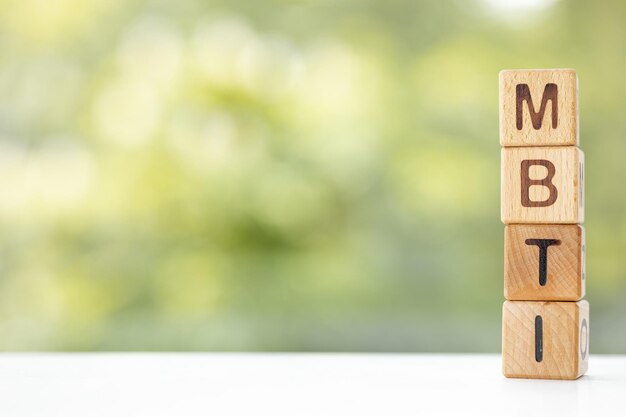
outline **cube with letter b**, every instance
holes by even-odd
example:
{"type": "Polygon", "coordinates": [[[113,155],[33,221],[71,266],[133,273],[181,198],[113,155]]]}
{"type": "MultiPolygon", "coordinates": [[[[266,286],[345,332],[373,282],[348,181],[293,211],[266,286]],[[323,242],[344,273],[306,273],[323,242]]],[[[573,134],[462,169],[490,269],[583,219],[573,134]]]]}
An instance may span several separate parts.
{"type": "Polygon", "coordinates": [[[552,70],[505,70],[500,73],[500,142],[502,146],[577,146],[579,134],[578,123],[578,79],[575,71],[570,69],[554,69],[552,70]]]}
{"type": "Polygon", "coordinates": [[[576,146],[564,146],[562,147],[524,147],[502,148],[501,163],[501,218],[503,223],[534,223],[575,224],[584,222],[584,153],[576,146]]]}

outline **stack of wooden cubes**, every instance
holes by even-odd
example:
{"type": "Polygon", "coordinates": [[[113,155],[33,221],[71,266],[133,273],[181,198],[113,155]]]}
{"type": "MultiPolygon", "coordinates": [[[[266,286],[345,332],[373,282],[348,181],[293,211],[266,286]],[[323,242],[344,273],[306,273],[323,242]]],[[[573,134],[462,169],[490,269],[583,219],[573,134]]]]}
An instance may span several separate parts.
{"type": "Polygon", "coordinates": [[[579,148],[578,81],[576,71],[569,69],[545,70],[504,70],[499,75],[499,94],[501,163],[501,220],[505,224],[504,279],[503,329],[502,340],[503,372],[506,377],[561,379],[575,379],[586,373],[589,354],[589,305],[583,298],[585,294],[585,246],[583,184],[584,154],[579,148]]]}

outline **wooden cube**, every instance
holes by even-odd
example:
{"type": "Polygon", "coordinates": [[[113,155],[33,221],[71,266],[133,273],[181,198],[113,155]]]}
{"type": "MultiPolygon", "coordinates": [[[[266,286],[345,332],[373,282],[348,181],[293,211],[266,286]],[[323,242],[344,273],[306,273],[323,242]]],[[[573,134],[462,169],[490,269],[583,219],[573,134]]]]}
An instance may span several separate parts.
{"type": "Polygon", "coordinates": [[[584,185],[583,181],[584,163],[584,153],[576,147],[566,146],[564,147],[533,147],[501,148],[501,218],[503,223],[529,223],[533,224],[542,223],[573,224],[584,222],[584,185]]]}
{"type": "Polygon", "coordinates": [[[503,372],[506,377],[521,378],[566,379],[575,379],[586,373],[589,354],[589,305],[586,300],[576,302],[506,301],[503,306],[503,325],[502,344],[503,372]]]}
{"type": "Polygon", "coordinates": [[[500,72],[499,82],[500,86],[499,98],[500,112],[500,142],[502,146],[549,146],[570,145],[577,146],[579,141],[578,126],[578,82],[576,72],[571,69],[554,69],[552,70],[507,70],[500,72]]]}
{"type": "Polygon", "coordinates": [[[505,226],[504,289],[504,295],[507,300],[577,301],[583,298],[585,294],[585,237],[584,228],[578,225],[539,225],[533,224],[525,225],[517,224],[505,226]]]}

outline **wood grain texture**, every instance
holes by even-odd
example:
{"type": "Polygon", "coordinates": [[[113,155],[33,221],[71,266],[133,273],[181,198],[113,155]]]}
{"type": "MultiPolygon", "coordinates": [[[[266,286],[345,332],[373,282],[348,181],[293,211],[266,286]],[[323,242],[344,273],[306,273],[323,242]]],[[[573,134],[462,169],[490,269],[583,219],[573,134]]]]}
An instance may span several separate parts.
{"type": "Polygon", "coordinates": [[[543,225],[529,224],[527,225],[507,225],[505,229],[504,242],[505,246],[504,259],[504,296],[508,300],[578,301],[585,296],[585,233],[584,228],[578,225],[543,225]],[[541,256],[542,248],[535,242],[539,241],[550,241],[550,246],[543,248],[545,256],[541,256]]]}
{"type": "Polygon", "coordinates": [[[503,223],[543,224],[547,223],[564,224],[575,224],[584,222],[584,154],[579,148],[572,146],[562,147],[531,147],[501,148],[501,219],[503,223]]]}
{"type": "Polygon", "coordinates": [[[575,71],[571,69],[552,69],[548,70],[505,70],[500,72],[499,78],[500,142],[502,146],[549,146],[570,145],[577,146],[579,142],[578,113],[578,79],[575,71]]]}
{"type": "Polygon", "coordinates": [[[586,300],[575,302],[508,301],[503,304],[503,324],[502,343],[503,373],[506,377],[515,378],[568,379],[575,379],[586,373],[589,354],[589,306],[586,300]],[[537,317],[541,317],[541,354],[537,356],[537,317]]]}

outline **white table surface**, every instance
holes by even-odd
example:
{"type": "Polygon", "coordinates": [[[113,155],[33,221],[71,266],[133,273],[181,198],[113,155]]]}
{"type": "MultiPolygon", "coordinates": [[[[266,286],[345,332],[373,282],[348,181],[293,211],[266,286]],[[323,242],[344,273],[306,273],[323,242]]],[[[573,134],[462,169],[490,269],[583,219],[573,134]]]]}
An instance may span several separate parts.
{"type": "Polygon", "coordinates": [[[170,354],[121,353],[117,354],[0,354],[0,416],[65,416],[261,416],[487,416],[491,415],[536,417],[545,416],[626,416],[626,356],[591,356],[588,374],[576,381],[512,380],[500,375],[500,355],[362,354],[170,354]]]}

